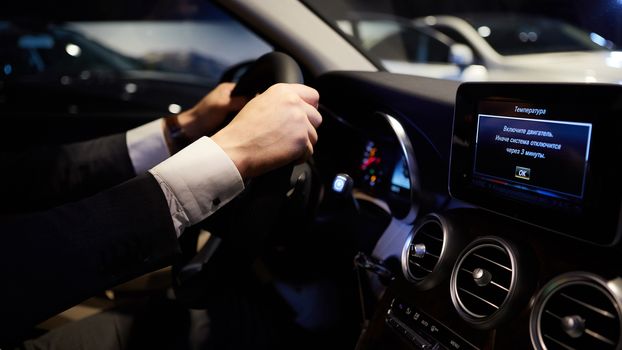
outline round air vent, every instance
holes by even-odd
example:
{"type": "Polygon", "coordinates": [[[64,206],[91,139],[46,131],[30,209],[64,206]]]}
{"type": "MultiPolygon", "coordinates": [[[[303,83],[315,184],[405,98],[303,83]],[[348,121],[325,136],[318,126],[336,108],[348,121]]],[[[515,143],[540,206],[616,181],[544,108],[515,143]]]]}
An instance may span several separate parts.
{"type": "Polygon", "coordinates": [[[524,287],[517,288],[519,277],[517,251],[510,243],[499,238],[493,237],[485,237],[476,240],[465,248],[452,272],[450,284],[452,300],[459,314],[473,325],[480,328],[490,328],[509,315],[519,302],[525,299],[524,291],[531,284],[525,283],[524,287]]]}
{"type": "Polygon", "coordinates": [[[438,281],[442,280],[447,278],[451,264],[445,261],[454,259],[457,254],[453,252],[456,249],[450,249],[447,244],[450,233],[453,230],[448,220],[441,216],[436,214],[429,214],[423,218],[420,224],[415,227],[409,235],[404,246],[402,253],[402,268],[404,275],[409,281],[413,282],[421,289],[429,289],[436,285],[438,281]]]}
{"type": "Polygon", "coordinates": [[[622,283],[620,279],[608,282],[598,276],[584,272],[572,272],[557,277],[545,285],[535,300],[530,321],[530,333],[533,346],[538,349],[620,349],[622,342],[621,335],[622,333],[620,295],[615,294],[621,291],[622,283]]]}

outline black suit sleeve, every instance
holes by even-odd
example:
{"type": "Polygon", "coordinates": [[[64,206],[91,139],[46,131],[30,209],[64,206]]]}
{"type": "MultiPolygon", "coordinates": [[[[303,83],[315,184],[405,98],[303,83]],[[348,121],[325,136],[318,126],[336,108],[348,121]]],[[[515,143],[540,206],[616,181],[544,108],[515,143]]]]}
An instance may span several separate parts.
{"type": "Polygon", "coordinates": [[[167,203],[158,183],[151,174],[144,174],[89,198],[49,210],[0,220],[0,344],[10,338],[14,338],[39,322],[108,288],[145,273],[171,264],[179,251],[178,243],[167,203]]]}
{"type": "Polygon", "coordinates": [[[83,142],[65,145],[52,145],[19,152],[1,153],[2,171],[0,171],[0,197],[7,206],[3,212],[17,213],[41,210],[86,197],[127,180],[135,176],[132,164],[128,154],[126,142],[126,135],[123,133],[83,142]]]}

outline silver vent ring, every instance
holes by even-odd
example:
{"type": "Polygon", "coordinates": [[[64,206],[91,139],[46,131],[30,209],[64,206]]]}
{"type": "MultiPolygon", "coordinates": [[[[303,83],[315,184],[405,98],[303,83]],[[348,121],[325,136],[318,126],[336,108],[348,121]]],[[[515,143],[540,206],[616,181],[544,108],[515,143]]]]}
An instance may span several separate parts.
{"type": "Polygon", "coordinates": [[[451,272],[451,268],[462,246],[456,226],[448,216],[432,213],[423,217],[415,226],[408,236],[403,247],[401,259],[403,276],[419,290],[428,290],[447,280],[451,272]]]}
{"type": "Polygon", "coordinates": [[[568,346],[572,346],[575,344],[565,344],[586,336],[596,347],[616,349],[622,349],[622,279],[618,278],[608,281],[597,275],[587,272],[575,271],[560,275],[545,284],[535,298],[530,318],[530,335],[532,344],[535,349],[547,349],[547,343],[559,346],[560,342],[568,346]],[[582,295],[574,296],[571,288],[591,288],[591,292],[601,294],[602,300],[609,303],[608,307],[604,307],[602,302],[596,304],[591,300],[581,300],[582,295]],[[611,329],[618,333],[616,338],[598,329],[594,328],[595,322],[587,318],[583,313],[590,314],[613,323],[611,329]],[[555,298],[562,298],[576,307],[575,311],[565,307],[562,314],[553,309],[556,302],[555,298]],[[554,327],[562,336],[543,331],[543,327],[549,325],[552,319],[558,319],[554,327]],[[548,322],[544,318],[550,318],[548,322]]]}
{"type": "Polygon", "coordinates": [[[450,292],[452,301],[459,315],[476,328],[489,329],[510,318],[520,307],[526,303],[533,287],[531,271],[533,271],[533,260],[530,256],[530,250],[526,247],[520,247],[512,242],[493,236],[489,236],[476,239],[464,249],[452,271],[450,283],[450,292]]]}

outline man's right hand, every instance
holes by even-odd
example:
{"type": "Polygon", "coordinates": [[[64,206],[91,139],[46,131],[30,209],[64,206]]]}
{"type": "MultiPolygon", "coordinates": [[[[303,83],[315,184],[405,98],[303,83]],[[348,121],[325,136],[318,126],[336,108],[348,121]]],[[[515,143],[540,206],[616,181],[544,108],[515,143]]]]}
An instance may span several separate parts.
{"type": "Polygon", "coordinates": [[[250,101],[227,126],[213,136],[212,140],[218,144],[234,162],[243,179],[252,178],[290,163],[304,161],[313,154],[313,147],[317,140],[316,128],[321,124],[322,118],[317,109],[319,101],[319,94],[315,89],[299,84],[276,84],[250,101]]]}

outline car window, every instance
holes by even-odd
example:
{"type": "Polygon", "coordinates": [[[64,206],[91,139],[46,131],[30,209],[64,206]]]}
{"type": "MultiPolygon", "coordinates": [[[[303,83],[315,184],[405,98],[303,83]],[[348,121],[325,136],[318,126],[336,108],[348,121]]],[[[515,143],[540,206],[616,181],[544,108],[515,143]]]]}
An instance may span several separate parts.
{"type": "Polygon", "coordinates": [[[0,44],[3,50],[0,56],[5,78],[26,75],[55,72],[60,73],[71,73],[87,69],[91,69],[132,70],[145,69],[145,65],[138,59],[123,55],[86,37],[78,31],[72,30],[70,26],[50,26],[46,28],[29,28],[7,23],[2,30],[2,38],[0,44]]]}
{"type": "Polygon", "coordinates": [[[271,47],[247,28],[223,13],[218,19],[198,19],[190,21],[155,21],[113,22],[84,22],[70,23],[71,28],[125,56],[139,59],[144,69],[174,72],[190,74],[217,80],[227,68],[244,61],[252,60],[265,53],[271,51],[271,47]]]}
{"type": "Polygon", "coordinates": [[[195,18],[191,20],[112,21],[68,22],[62,24],[32,25],[3,21],[0,27],[1,64],[5,79],[26,74],[47,73],[62,74],[85,70],[109,70],[117,72],[136,70],[175,72],[202,77],[212,81],[217,81],[226,68],[247,60],[251,60],[271,50],[269,45],[223,12],[212,6],[210,18],[195,18]]]}
{"type": "Polygon", "coordinates": [[[218,83],[228,69],[244,62],[248,62],[272,50],[270,45],[215,5],[205,2],[199,8],[170,4],[171,8],[155,7],[153,11],[130,19],[110,20],[52,21],[46,22],[11,20],[0,21],[0,111],[23,114],[58,113],[97,113],[112,109],[119,114],[138,115],[142,112],[152,115],[175,113],[192,105],[218,83]],[[25,103],[23,95],[16,92],[22,89],[32,94],[38,92],[51,101],[45,108],[25,103]],[[78,105],[71,96],[77,91],[93,100],[78,105]]]}

